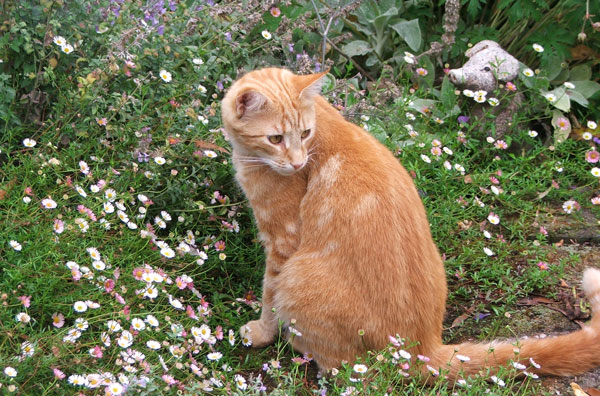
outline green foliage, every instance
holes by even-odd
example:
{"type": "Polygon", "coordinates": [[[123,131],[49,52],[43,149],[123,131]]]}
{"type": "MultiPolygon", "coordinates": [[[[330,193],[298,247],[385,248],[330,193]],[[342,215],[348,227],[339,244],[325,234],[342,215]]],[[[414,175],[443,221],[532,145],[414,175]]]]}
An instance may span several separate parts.
{"type": "Polygon", "coordinates": [[[409,11],[414,2],[402,0],[387,0],[383,2],[368,0],[361,5],[353,16],[356,20],[349,19],[345,22],[359,39],[351,41],[343,47],[343,51],[349,56],[366,56],[365,65],[370,68],[381,64],[390,59],[394,62],[401,62],[403,52],[409,48],[413,51],[418,51],[422,48],[423,40],[418,19],[408,20],[402,17],[409,11]],[[399,39],[406,44],[399,44],[399,39]]]}
{"type": "MultiPolygon", "coordinates": [[[[321,68],[323,39],[312,1],[296,1],[273,8],[260,1],[230,2],[183,1],[45,0],[0,3],[0,211],[2,215],[0,246],[0,393],[31,395],[97,394],[105,389],[70,384],[69,377],[101,374],[139,394],[218,394],[278,394],[352,393],[380,395],[395,385],[390,393],[483,394],[488,388],[499,394],[542,394],[535,384],[515,378],[512,367],[496,374],[507,382],[504,387],[489,382],[490,372],[471,378],[465,389],[440,378],[425,387],[421,374],[404,368],[409,361],[397,358],[398,346],[366,356],[367,373],[359,373],[351,361],[331,377],[318,378],[309,356],[298,356],[283,339],[264,351],[244,348],[236,329],[258,315],[264,253],[258,242],[250,208],[233,179],[228,144],[220,129],[219,102],[239,71],[270,65],[283,65],[305,72],[321,68]],[[129,347],[145,355],[133,357],[118,343],[127,329],[135,342],[129,347]],[[193,336],[201,325],[209,326],[213,339],[193,336]],[[133,331],[133,319],[147,319],[144,330],[133,331]],[[83,313],[73,308],[77,301],[90,303],[83,313]],[[107,323],[117,321],[122,329],[111,333],[107,323]],[[153,315],[160,324],[153,328],[147,315],[153,315]],[[14,378],[4,372],[8,366],[17,370],[14,378]],[[50,198],[57,208],[42,206],[50,198]],[[146,297],[154,285],[157,297],[146,297]],[[91,257],[96,248],[102,260],[91,257]]],[[[330,33],[333,40],[352,30],[353,38],[336,42],[370,70],[381,69],[381,83],[401,81],[402,89],[385,105],[374,96],[364,101],[365,86],[353,66],[326,45],[337,75],[328,75],[325,88],[340,109],[360,108],[360,123],[394,151],[413,175],[428,211],[433,235],[445,257],[453,306],[472,304],[487,320],[474,315],[464,321],[471,334],[494,334],[495,325],[521,296],[550,289],[565,272],[565,265],[559,259],[543,271],[537,264],[554,252],[538,225],[538,213],[577,219],[578,211],[567,215],[560,206],[567,200],[578,200],[582,209],[600,215],[590,200],[598,195],[597,179],[585,158],[591,143],[569,139],[552,149],[522,128],[505,140],[514,150],[498,149],[481,135],[489,120],[459,124],[460,101],[448,79],[435,81],[437,64],[421,57],[419,76],[405,74],[404,50],[421,51],[436,34],[434,7],[425,1],[367,1],[349,14],[331,18],[330,33]],[[438,156],[431,153],[435,139],[446,149],[438,156]],[[492,210],[502,220],[496,226],[487,220],[492,210]]],[[[570,101],[594,107],[593,65],[559,69],[552,57],[529,88],[538,94],[571,80],[576,87],[564,90],[570,101]]],[[[531,113],[519,114],[518,123],[555,110],[551,102],[530,100],[531,113]]],[[[472,1],[466,6],[470,17],[490,11],[483,2],[472,1]]],[[[316,2],[319,14],[326,22],[336,13],[326,2],[316,2]]]]}

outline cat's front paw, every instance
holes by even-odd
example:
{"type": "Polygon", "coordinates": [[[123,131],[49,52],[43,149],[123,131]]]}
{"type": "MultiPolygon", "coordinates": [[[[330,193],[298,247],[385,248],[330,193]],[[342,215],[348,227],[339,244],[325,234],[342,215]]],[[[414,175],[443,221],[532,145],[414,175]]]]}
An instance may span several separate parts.
{"type": "Polygon", "coordinates": [[[276,331],[276,328],[267,324],[263,321],[259,320],[255,320],[249,322],[245,325],[240,328],[240,333],[245,342],[249,342],[252,347],[259,348],[264,347],[273,343],[276,331]]]}

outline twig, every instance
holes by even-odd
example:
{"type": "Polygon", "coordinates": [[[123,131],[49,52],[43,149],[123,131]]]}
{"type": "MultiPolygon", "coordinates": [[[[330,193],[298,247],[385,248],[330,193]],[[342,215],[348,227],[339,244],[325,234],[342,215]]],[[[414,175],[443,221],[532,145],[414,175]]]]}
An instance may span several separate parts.
{"type": "Polygon", "coordinates": [[[442,43],[438,42],[432,42],[430,49],[415,57],[418,59],[424,56],[439,54],[446,47],[451,47],[455,41],[455,33],[457,29],[458,19],[459,21],[460,4],[459,0],[447,0],[445,5],[444,18],[444,33],[442,36],[442,43]]]}
{"type": "Polygon", "coordinates": [[[367,72],[356,62],[348,55],[343,52],[339,47],[328,38],[324,36],[326,42],[330,44],[332,48],[338,52],[344,57],[348,60],[353,63],[354,66],[358,69],[360,73],[366,77],[368,79],[372,81],[376,81],[376,79],[374,78],[367,72]]]}
{"type": "MultiPolygon", "coordinates": [[[[321,29],[321,33],[320,33],[323,38],[322,47],[322,60],[321,64],[325,66],[326,46],[327,42],[333,45],[328,37],[329,30],[331,27],[333,21],[340,16],[357,3],[359,3],[363,0],[355,0],[345,6],[333,11],[327,23],[327,26],[324,25],[323,20],[320,15],[316,4],[314,0],[311,0],[314,9],[321,29]]],[[[333,9],[326,4],[331,11],[333,9]]]]}

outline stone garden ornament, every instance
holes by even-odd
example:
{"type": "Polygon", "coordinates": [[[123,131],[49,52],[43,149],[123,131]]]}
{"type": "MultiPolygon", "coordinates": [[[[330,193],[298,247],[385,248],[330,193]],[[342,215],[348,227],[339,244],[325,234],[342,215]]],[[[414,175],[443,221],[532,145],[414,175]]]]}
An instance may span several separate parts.
{"type": "MultiPolygon", "coordinates": [[[[517,77],[520,66],[519,61],[507,52],[496,42],[489,40],[482,40],[464,53],[469,59],[461,68],[449,70],[449,79],[453,84],[472,91],[485,91],[488,96],[502,83],[506,84],[517,77]]],[[[509,130],[513,115],[518,109],[523,99],[522,94],[518,93],[509,97],[510,103],[501,103],[495,108],[496,102],[487,100],[492,105],[484,103],[477,104],[471,112],[475,117],[480,118],[489,112],[495,116],[496,137],[501,137],[509,130]]]]}

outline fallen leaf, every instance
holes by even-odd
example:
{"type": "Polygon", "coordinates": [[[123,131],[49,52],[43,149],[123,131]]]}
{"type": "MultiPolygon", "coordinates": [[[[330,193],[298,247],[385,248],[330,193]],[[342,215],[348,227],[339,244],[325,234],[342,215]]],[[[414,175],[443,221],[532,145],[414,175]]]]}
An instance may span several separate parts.
{"type": "Polygon", "coordinates": [[[553,188],[552,186],[543,192],[539,193],[536,199],[539,200],[543,199],[553,188]]]}
{"type": "Polygon", "coordinates": [[[575,396],[591,396],[584,392],[583,390],[579,385],[575,383],[571,383],[570,385],[574,392],[575,396]]]}
{"type": "Polygon", "coordinates": [[[562,238],[561,240],[555,243],[554,245],[555,247],[559,247],[563,246],[564,242],[564,241],[562,238]]]}
{"type": "Polygon", "coordinates": [[[5,190],[1,189],[0,190],[0,200],[4,200],[6,196],[7,192],[5,190]]]}
{"type": "Polygon", "coordinates": [[[195,140],[194,143],[196,147],[203,149],[207,149],[216,150],[222,153],[228,153],[228,150],[213,143],[207,141],[201,140],[195,140]]]}
{"type": "Polygon", "coordinates": [[[587,393],[591,396],[600,396],[600,390],[596,388],[586,388],[585,391],[587,393]]]}
{"type": "Polygon", "coordinates": [[[465,184],[469,184],[473,183],[473,181],[471,175],[465,175],[463,179],[465,184]]]}
{"type": "Polygon", "coordinates": [[[570,288],[570,286],[567,282],[562,279],[560,279],[560,285],[558,286],[565,288],[570,288]]]}
{"type": "Polygon", "coordinates": [[[464,322],[464,321],[470,317],[470,313],[467,313],[463,314],[454,319],[450,328],[453,328],[458,326],[464,322]]]}
{"type": "Polygon", "coordinates": [[[520,300],[517,301],[517,305],[523,305],[527,306],[543,304],[552,304],[557,302],[553,300],[545,297],[538,296],[534,296],[529,298],[524,298],[520,300]]]}

